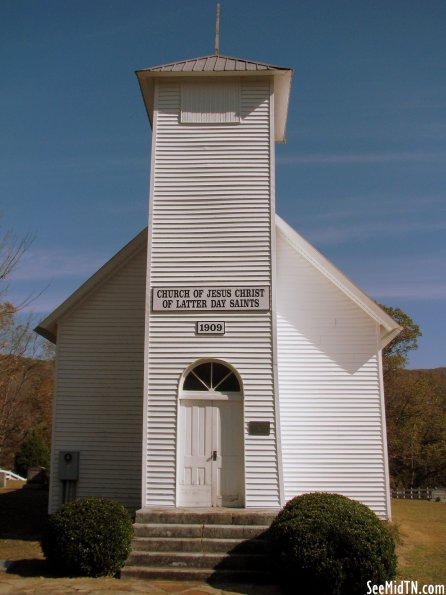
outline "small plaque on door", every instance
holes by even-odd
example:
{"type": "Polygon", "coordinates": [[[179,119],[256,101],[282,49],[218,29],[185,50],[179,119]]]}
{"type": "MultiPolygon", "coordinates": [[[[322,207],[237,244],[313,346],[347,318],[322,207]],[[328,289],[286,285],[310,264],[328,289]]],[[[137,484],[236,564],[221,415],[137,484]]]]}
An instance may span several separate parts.
{"type": "Polygon", "coordinates": [[[248,431],[249,435],[262,436],[270,436],[270,425],[271,425],[269,421],[250,421],[248,424],[248,431]]]}

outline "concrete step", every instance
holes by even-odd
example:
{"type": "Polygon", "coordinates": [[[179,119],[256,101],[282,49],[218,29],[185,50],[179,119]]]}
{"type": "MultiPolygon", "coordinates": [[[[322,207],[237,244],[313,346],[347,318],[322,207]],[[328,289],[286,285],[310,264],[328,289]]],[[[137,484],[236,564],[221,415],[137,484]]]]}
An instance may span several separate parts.
{"type": "Polygon", "coordinates": [[[248,539],[261,538],[269,528],[269,524],[261,525],[262,524],[254,525],[245,525],[242,524],[238,525],[204,525],[203,530],[203,538],[244,539],[248,539]]]}
{"type": "Polygon", "coordinates": [[[137,511],[133,544],[133,549],[122,572],[122,576],[131,576],[143,578],[177,580],[204,580],[268,582],[268,569],[269,563],[265,546],[265,534],[277,513],[276,509],[213,509],[151,508],[137,511]]]}
{"type": "Polygon", "coordinates": [[[269,525],[226,525],[220,524],[216,525],[184,524],[135,523],[134,528],[136,537],[164,537],[187,538],[212,538],[235,539],[251,539],[259,537],[268,530],[269,525]]]}
{"type": "Polygon", "coordinates": [[[147,508],[137,511],[136,516],[136,523],[140,524],[144,523],[159,524],[190,524],[213,525],[270,525],[273,520],[278,513],[278,509],[211,509],[207,508],[203,509],[182,509],[176,508],[171,510],[151,508],[147,508]]]}
{"type": "Polygon", "coordinates": [[[243,570],[247,571],[259,569],[265,569],[268,560],[265,555],[255,554],[237,554],[227,555],[219,553],[212,553],[192,552],[186,553],[180,552],[168,552],[162,553],[154,552],[133,550],[127,561],[127,566],[145,566],[153,568],[161,567],[168,568],[199,569],[228,570],[243,570]]]}
{"type": "Polygon", "coordinates": [[[127,578],[134,578],[150,580],[166,580],[189,581],[207,581],[213,583],[223,584],[232,582],[266,584],[274,582],[268,572],[257,570],[234,570],[232,569],[222,570],[187,568],[158,567],[140,566],[126,566],[121,571],[121,576],[127,578]]]}
{"type": "Polygon", "coordinates": [[[186,538],[196,538],[201,539],[203,535],[203,526],[196,524],[177,524],[143,523],[137,522],[133,524],[135,537],[154,537],[167,538],[171,537],[186,538]]]}
{"type": "Polygon", "coordinates": [[[137,551],[166,552],[188,552],[229,553],[265,553],[265,541],[261,539],[250,539],[246,540],[234,539],[195,538],[159,537],[137,537],[133,539],[133,549],[137,551]]]}

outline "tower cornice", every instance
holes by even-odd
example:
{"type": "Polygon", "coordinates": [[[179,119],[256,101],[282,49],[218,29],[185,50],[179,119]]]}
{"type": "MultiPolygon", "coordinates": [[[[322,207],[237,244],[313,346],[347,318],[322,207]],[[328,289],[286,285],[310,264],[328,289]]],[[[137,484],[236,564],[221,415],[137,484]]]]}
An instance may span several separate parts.
{"type": "Polygon", "coordinates": [[[155,80],[167,77],[183,77],[191,78],[204,76],[214,78],[224,77],[269,76],[273,77],[274,83],[274,104],[275,142],[285,143],[285,132],[292,76],[294,72],[293,69],[256,61],[220,55],[214,54],[211,55],[177,61],[142,69],[135,71],[138,79],[151,126],[153,121],[155,80]]]}

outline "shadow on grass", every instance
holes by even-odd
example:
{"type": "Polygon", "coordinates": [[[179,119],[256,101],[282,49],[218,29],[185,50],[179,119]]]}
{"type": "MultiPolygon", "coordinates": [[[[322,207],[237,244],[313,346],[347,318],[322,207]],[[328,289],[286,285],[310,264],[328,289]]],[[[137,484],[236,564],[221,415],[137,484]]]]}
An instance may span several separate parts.
{"type": "Polygon", "coordinates": [[[120,571],[114,576],[108,576],[90,577],[86,575],[66,574],[68,573],[59,572],[48,564],[46,560],[42,559],[23,559],[21,560],[16,560],[9,563],[6,569],[6,573],[19,576],[23,578],[30,578],[34,577],[56,579],[87,578],[97,578],[98,580],[102,578],[111,578],[120,579],[120,571]]]}
{"type": "Polygon", "coordinates": [[[44,489],[36,489],[22,488],[13,490],[4,489],[0,490],[0,539],[6,539],[32,541],[39,541],[48,518],[47,510],[48,504],[48,491],[44,489]]]}
{"type": "Polygon", "coordinates": [[[61,575],[55,574],[49,567],[45,559],[24,559],[20,560],[15,560],[9,563],[6,570],[7,574],[16,575],[26,578],[32,577],[55,578],[60,578],[61,575]]]}
{"type": "Polygon", "coordinates": [[[2,549],[3,555],[7,560],[5,567],[6,573],[27,577],[39,576],[48,577],[55,576],[48,568],[45,560],[31,557],[20,559],[20,554],[25,557],[28,552],[33,555],[34,547],[32,543],[28,546],[20,542],[39,542],[48,517],[47,511],[48,501],[48,491],[43,489],[18,488],[20,489],[0,489],[0,540],[11,543],[10,553],[4,543],[2,549]],[[16,551],[20,551],[18,556],[16,551]]]}

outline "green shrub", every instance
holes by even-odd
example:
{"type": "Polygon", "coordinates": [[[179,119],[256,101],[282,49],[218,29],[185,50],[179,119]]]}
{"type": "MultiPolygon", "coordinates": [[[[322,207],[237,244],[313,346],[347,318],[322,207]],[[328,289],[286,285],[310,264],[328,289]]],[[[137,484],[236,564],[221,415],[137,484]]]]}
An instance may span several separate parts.
{"type": "Polygon", "coordinates": [[[31,434],[22,444],[19,450],[16,454],[14,463],[16,472],[25,477],[26,477],[28,469],[31,467],[38,466],[49,468],[50,462],[50,449],[41,436],[33,429],[31,434]]]}
{"type": "Polygon", "coordinates": [[[394,578],[396,570],[395,544],[391,533],[385,524],[366,506],[341,495],[325,493],[313,493],[294,498],[286,505],[273,522],[268,533],[268,539],[273,571],[278,580],[292,592],[313,593],[320,595],[364,595],[367,591],[367,580],[378,585],[394,578]]]}
{"type": "Polygon", "coordinates": [[[95,577],[99,576],[114,575],[124,564],[130,552],[133,529],[130,516],[126,509],[118,502],[102,498],[91,497],[77,499],[66,504],[51,516],[41,541],[42,549],[47,560],[56,571],[63,574],[95,577]]]}

